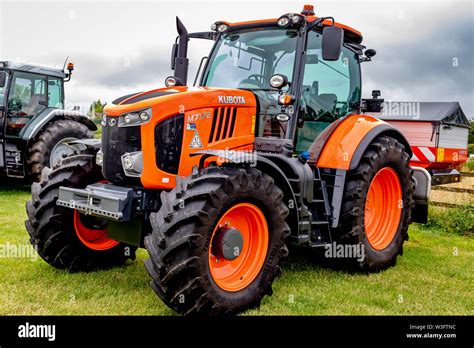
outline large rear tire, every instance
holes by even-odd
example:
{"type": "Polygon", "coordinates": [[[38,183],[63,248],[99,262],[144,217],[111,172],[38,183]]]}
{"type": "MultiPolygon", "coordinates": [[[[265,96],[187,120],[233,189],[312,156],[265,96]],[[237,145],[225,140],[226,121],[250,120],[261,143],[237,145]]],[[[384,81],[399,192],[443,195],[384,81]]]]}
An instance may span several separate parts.
{"type": "Polygon", "coordinates": [[[153,229],[153,233],[145,238],[145,246],[151,258],[144,263],[152,279],[151,286],[162,300],[170,307],[179,313],[188,314],[202,313],[211,315],[234,314],[259,305],[262,298],[272,292],[271,286],[274,279],[280,272],[279,262],[288,252],[284,242],[290,231],[285,219],[288,214],[288,210],[282,201],[283,194],[270,177],[255,169],[244,169],[211,167],[187,178],[181,179],[172,191],[162,194],[162,208],[150,217],[153,229]],[[239,245],[239,233],[244,243],[239,245]]]}
{"type": "Polygon", "coordinates": [[[60,186],[79,188],[83,188],[90,184],[103,180],[100,168],[94,162],[94,155],[84,154],[65,158],[54,170],[44,168],[40,183],[32,183],[32,200],[27,202],[26,207],[28,218],[26,222],[26,227],[30,237],[30,242],[45,261],[54,267],[71,271],[88,271],[122,265],[129,259],[134,259],[136,247],[115,241],[107,237],[106,225],[103,221],[80,214],[74,210],[56,205],[60,186]]]}
{"type": "Polygon", "coordinates": [[[359,247],[360,252],[351,254],[344,262],[348,267],[364,271],[379,271],[395,265],[398,255],[402,255],[404,241],[408,239],[408,227],[411,219],[414,185],[409,161],[410,157],[403,145],[395,139],[387,136],[380,136],[371,143],[365,152],[357,168],[348,172],[342,205],[340,226],[335,232],[337,244],[348,245],[359,247]]]}
{"type": "Polygon", "coordinates": [[[27,166],[27,175],[32,182],[40,182],[42,170],[46,167],[53,168],[61,158],[79,153],[84,148],[79,145],[66,145],[66,142],[81,139],[92,138],[93,134],[86,126],[76,121],[66,119],[62,119],[50,123],[35,139],[28,151],[27,166]]]}

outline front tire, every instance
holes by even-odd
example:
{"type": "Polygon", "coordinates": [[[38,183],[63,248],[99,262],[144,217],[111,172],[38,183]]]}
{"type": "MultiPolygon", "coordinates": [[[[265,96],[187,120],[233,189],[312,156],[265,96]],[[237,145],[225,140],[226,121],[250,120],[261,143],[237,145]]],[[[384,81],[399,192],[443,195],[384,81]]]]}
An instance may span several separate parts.
{"type": "Polygon", "coordinates": [[[153,233],[145,238],[145,246],[151,258],[144,263],[152,279],[151,286],[162,300],[170,307],[179,313],[188,314],[204,313],[213,315],[226,314],[234,314],[259,305],[263,296],[272,292],[271,285],[276,276],[280,273],[279,262],[288,252],[283,240],[289,235],[289,228],[285,221],[288,211],[282,200],[283,194],[270,177],[255,169],[242,169],[213,167],[205,169],[198,174],[180,180],[172,191],[162,194],[162,209],[150,217],[153,229],[153,233]],[[240,233],[243,241],[241,250],[237,247],[240,233]],[[234,256],[227,253],[233,250],[239,251],[234,256]],[[227,238],[222,245],[218,243],[227,238]],[[221,248],[215,244],[225,246],[221,248]]]}
{"type": "Polygon", "coordinates": [[[408,239],[408,227],[411,219],[414,185],[409,161],[410,157],[403,145],[395,139],[387,136],[379,136],[369,146],[365,152],[357,168],[348,172],[346,182],[341,211],[341,219],[339,228],[335,231],[336,243],[360,248],[361,253],[353,254],[342,262],[346,265],[357,270],[373,272],[382,270],[394,265],[398,256],[403,254],[403,242],[408,239]]]}
{"type": "Polygon", "coordinates": [[[103,220],[96,219],[80,214],[74,210],[56,205],[60,186],[79,188],[84,188],[89,184],[96,183],[103,180],[100,168],[94,162],[94,155],[84,154],[65,158],[54,170],[44,168],[41,183],[32,183],[32,200],[27,202],[26,207],[28,218],[26,222],[26,227],[30,237],[30,242],[44,260],[55,268],[65,269],[71,272],[80,271],[89,271],[123,265],[129,259],[134,259],[136,247],[115,241],[107,237],[106,227],[103,220]]]}
{"type": "Polygon", "coordinates": [[[79,145],[65,145],[66,142],[81,139],[92,138],[93,134],[86,126],[78,122],[66,119],[61,119],[51,123],[37,136],[28,151],[27,166],[27,175],[32,182],[40,182],[42,170],[46,167],[53,168],[58,161],[64,157],[79,153],[84,148],[79,145]]]}

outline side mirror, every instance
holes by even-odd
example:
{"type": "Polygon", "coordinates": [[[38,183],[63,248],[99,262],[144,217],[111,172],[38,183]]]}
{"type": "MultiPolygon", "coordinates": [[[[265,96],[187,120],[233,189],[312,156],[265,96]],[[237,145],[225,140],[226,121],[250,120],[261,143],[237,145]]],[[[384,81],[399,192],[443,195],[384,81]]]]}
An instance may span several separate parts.
{"type": "Polygon", "coordinates": [[[328,26],[323,28],[322,41],[322,56],[323,60],[331,61],[335,61],[339,59],[342,49],[344,34],[344,32],[342,28],[332,25],[334,26],[328,26]]]}
{"type": "Polygon", "coordinates": [[[175,61],[178,54],[178,45],[176,42],[174,45],[173,43],[171,54],[171,70],[174,70],[175,68],[175,61]]]}
{"type": "Polygon", "coordinates": [[[0,71],[0,88],[1,88],[5,87],[7,79],[7,73],[4,71],[0,71]]]}
{"type": "Polygon", "coordinates": [[[368,49],[364,52],[366,57],[370,59],[371,58],[375,56],[376,55],[376,51],[373,49],[368,49]]]}

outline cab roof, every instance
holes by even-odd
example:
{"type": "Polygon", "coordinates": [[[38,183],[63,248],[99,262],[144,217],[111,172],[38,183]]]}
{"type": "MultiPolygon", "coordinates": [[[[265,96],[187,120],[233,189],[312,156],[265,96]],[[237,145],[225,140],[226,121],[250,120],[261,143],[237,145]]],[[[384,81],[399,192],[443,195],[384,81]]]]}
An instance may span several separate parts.
{"type": "Polygon", "coordinates": [[[0,69],[7,69],[32,73],[57,77],[63,78],[67,77],[64,71],[60,69],[42,66],[29,63],[25,63],[13,61],[0,61],[0,69]]]}
{"type": "MultiPolygon", "coordinates": [[[[277,26],[278,18],[272,18],[270,19],[265,19],[237,22],[232,23],[232,22],[221,21],[220,23],[224,23],[230,26],[234,30],[245,29],[249,29],[273,26],[277,26]]],[[[335,25],[343,29],[346,38],[351,41],[358,44],[362,42],[363,38],[362,33],[355,29],[341,23],[335,22],[335,25]]],[[[320,18],[313,15],[308,15],[310,16],[305,16],[308,23],[310,23],[320,18]]],[[[328,26],[332,25],[332,21],[327,19],[322,22],[322,26],[328,26]]]]}

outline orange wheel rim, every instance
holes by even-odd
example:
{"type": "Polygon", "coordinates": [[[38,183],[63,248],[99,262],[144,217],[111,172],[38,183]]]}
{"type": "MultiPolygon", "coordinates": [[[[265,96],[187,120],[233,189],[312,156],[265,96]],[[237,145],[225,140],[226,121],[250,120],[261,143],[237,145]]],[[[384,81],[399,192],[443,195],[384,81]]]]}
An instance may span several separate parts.
{"type": "Polygon", "coordinates": [[[365,204],[364,220],[366,236],[369,243],[375,250],[383,250],[391,243],[397,231],[400,222],[401,212],[403,207],[402,190],[399,178],[395,170],[389,167],[384,167],[376,173],[370,185],[365,204]]]}
{"type": "Polygon", "coordinates": [[[261,210],[253,204],[245,203],[241,203],[234,206],[225,212],[218,222],[213,232],[209,249],[209,266],[212,278],[217,285],[224,290],[234,292],[244,289],[257,277],[264,264],[267,254],[269,237],[267,221],[261,210]],[[233,260],[228,260],[214,255],[211,247],[212,241],[216,234],[222,227],[237,229],[243,237],[243,245],[238,257],[233,260]]]}
{"type": "Polygon", "coordinates": [[[95,229],[85,226],[81,220],[81,216],[83,216],[79,211],[75,210],[74,213],[74,226],[77,236],[82,243],[89,248],[95,250],[102,251],[110,249],[120,243],[112,239],[108,238],[107,233],[107,227],[100,229],[95,229]]]}

